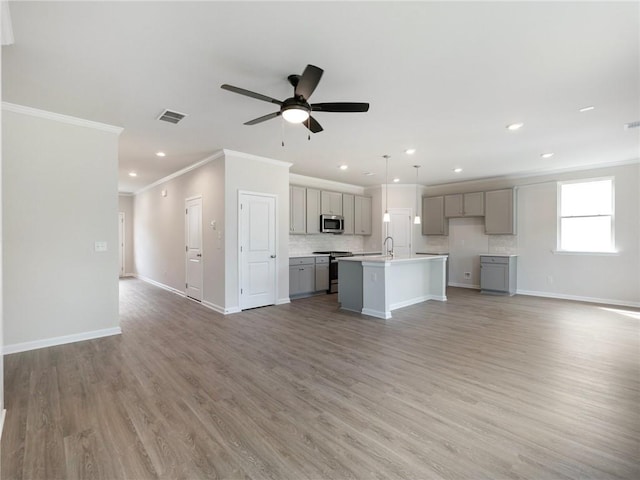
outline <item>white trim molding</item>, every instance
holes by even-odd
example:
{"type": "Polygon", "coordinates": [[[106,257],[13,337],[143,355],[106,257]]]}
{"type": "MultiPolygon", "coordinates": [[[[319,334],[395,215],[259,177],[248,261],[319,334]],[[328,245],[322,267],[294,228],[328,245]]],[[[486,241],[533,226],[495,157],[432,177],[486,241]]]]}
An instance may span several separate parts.
{"type": "Polygon", "coordinates": [[[112,133],[118,135],[124,130],[123,128],[102,123],[47,111],[34,108],[6,102],[2,102],[2,109],[6,111],[42,118],[68,124],[100,130],[112,133]]]}
{"type": "Polygon", "coordinates": [[[289,168],[294,164],[292,163],[283,161],[269,158],[236,151],[227,149],[222,150],[225,156],[230,155],[239,157],[250,160],[257,161],[270,164],[279,166],[289,168]]]}
{"type": "Polygon", "coordinates": [[[218,313],[225,315],[236,313],[238,313],[241,311],[239,307],[225,308],[207,301],[204,301],[204,300],[200,303],[204,306],[218,313]]]}
{"type": "Polygon", "coordinates": [[[557,299],[592,303],[640,308],[640,302],[627,301],[614,299],[609,299],[562,294],[547,292],[523,290],[518,289],[515,294],[523,295],[557,299]]]}
{"type": "Polygon", "coordinates": [[[289,297],[287,297],[285,298],[277,299],[276,301],[276,305],[280,305],[287,304],[291,303],[291,301],[289,297]]]}
{"type": "Polygon", "coordinates": [[[3,355],[11,354],[43,348],[99,338],[121,334],[122,332],[120,327],[114,327],[105,329],[91,331],[75,334],[49,338],[45,339],[9,345],[5,345],[2,350],[3,355]]]}
{"type": "Polygon", "coordinates": [[[133,274],[134,277],[152,285],[168,291],[178,295],[182,297],[186,297],[185,292],[181,291],[169,286],[151,279],[147,277],[137,274],[133,274]]]}

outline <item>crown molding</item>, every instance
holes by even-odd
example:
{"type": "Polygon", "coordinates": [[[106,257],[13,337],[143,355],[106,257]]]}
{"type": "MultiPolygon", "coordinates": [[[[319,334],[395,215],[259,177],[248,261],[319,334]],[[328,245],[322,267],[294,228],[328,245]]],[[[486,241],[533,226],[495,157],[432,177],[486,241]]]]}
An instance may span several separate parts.
{"type": "Polygon", "coordinates": [[[123,128],[66,115],[56,113],[34,108],[2,101],[2,110],[46,119],[77,126],[85,127],[108,132],[118,135],[123,131],[123,128]]]}
{"type": "Polygon", "coordinates": [[[335,189],[341,191],[347,190],[359,194],[365,193],[364,192],[365,187],[358,185],[323,179],[319,177],[315,177],[300,175],[301,174],[290,173],[289,176],[290,180],[290,184],[319,188],[335,189]]]}
{"type": "Polygon", "coordinates": [[[224,150],[220,150],[212,155],[205,158],[195,163],[175,172],[152,183],[134,192],[133,195],[137,195],[153,188],[185,174],[196,169],[213,161],[224,157],[224,150]]]}
{"type": "Polygon", "coordinates": [[[225,156],[230,155],[250,160],[257,161],[274,165],[290,168],[293,164],[293,163],[272,159],[267,157],[263,157],[251,154],[236,151],[228,149],[223,149],[222,151],[225,156]]]}

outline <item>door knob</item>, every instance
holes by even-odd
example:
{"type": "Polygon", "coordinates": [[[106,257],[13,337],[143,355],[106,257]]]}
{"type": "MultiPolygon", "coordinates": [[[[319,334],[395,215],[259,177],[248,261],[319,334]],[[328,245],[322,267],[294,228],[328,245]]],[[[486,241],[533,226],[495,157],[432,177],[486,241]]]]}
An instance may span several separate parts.
{"type": "Polygon", "coordinates": [[[198,257],[202,257],[202,254],[198,253],[200,254],[195,255],[198,257]]]}
{"type": "Polygon", "coordinates": [[[276,255],[270,255],[270,258],[276,258],[276,255]]]}

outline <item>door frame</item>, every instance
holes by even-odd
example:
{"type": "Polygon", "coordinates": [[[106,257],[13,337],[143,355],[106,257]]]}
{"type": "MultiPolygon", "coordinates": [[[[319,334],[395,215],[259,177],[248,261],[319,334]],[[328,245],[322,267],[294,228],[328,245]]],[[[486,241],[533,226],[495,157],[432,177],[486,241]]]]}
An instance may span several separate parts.
{"type": "Polygon", "coordinates": [[[121,255],[120,270],[120,278],[125,277],[127,273],[126,270],[126,229],[125,231],[126,224],[125,222],[126,216],[125,212],[118,212],[119,230],[119,255],[121,255]]]}
{"type": "Polygon", "coordinates": [[[278,205],[278,195],[269,193],[249,191],[247,190],[238,190],[237,201],[237,242],[236,246],[237,256],[237,266],[238,278],[237,285],[238,311],[242,310],[241,294],[242,278],[242,254],[241,250],[242,230],[242,211],[240,207],[241,203],[241,199],[243,195],[253,195],[257,196],[270,197],[274,199],[274,212],[275,222],[274,229],[275,233],[274,244],[274,249],[276,253],[274,273],[274,293],[275,295],[274,304],[278,304],[278,290],[279,284],[278,279],[279,275],[279,257],[278,253],[279,243],[279,235],[278,228],[279,224],[278,205]]]}
{"type": "MultiPolygon", "coordinates": [[[[184,205],[185,210],[184,225],[184,243],[186,247],[188,244],[188,216],[186,213],[188,201],[199,199],[200,201],[200,241],[201,255],[203,250],[203,209],[202,194],[191,196],[192,197],[185,198],[184,205]]],[[[204,285],[203,281],[204,261],[204,256],[201,257],[200,282],[202,290],[202,303],[204,300],[204,285]]],[[[185,269],[185,285],[188,284],[188,253],[185,249],[184,263],[185,269]]],[[[187,287],[185,286],[184,292],[185,294],[185,298],[190,299],[196,303],[197,299],[192,299],[187,294],[187,287]]]]}

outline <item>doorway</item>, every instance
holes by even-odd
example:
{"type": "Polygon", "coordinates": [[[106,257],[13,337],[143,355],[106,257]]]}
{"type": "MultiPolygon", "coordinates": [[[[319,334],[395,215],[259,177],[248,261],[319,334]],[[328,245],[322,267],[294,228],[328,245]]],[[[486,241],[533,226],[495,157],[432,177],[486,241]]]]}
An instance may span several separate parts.
{"type": "Polygon", "coordinates": [[[125,212],[119,212],[118,225],[119,233],[118,231],[119,255],[119,277],[125,277],[125,212]]]}
{"type": "Polygon", "coordinates": [[[239,304],[241,310],[276,304],[276,199],[274,195],[240,192],[239,197],[239,220],[239,304]]]}
{"type": "Polygon", "coordinates": [[[198,301],[202,301],[203,270],[202,255],[202,196],[186,198],[185,203],[185,230],[186,272],[185,293],[187,297],[198,301]]]}
{"type": "Polygon", "coordinates": [[[411,254],[412,228],[412,211],[408,208],[397,208],[393,209],[389,209],[390,221],[387,234],[393,238],[393,250],[395,255],[407,255],[411,254]]]}

